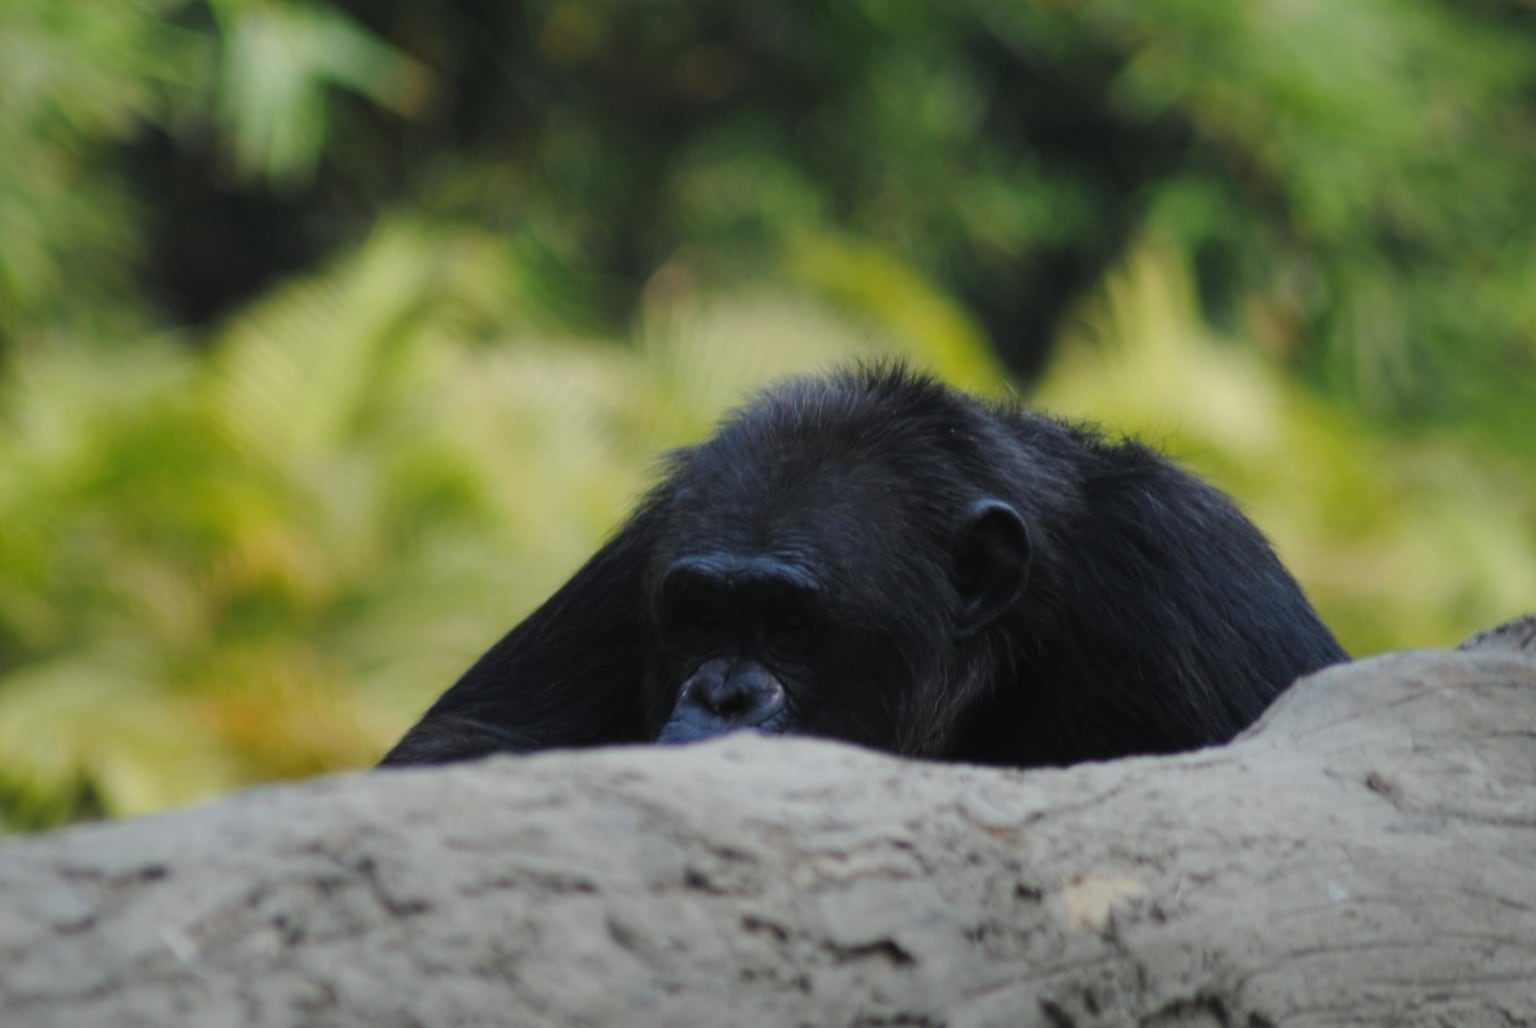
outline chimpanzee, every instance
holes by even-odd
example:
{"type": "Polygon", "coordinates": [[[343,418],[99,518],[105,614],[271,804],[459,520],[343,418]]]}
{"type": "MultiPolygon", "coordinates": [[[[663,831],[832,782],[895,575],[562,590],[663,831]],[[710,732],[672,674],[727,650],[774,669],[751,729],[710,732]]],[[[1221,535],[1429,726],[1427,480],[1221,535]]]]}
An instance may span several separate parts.
{"type": "Polygon", "coordinates": [[[742,728],[840,739],[910,756],[1013,766],[1051,765],[1188,749],[1225,741],[1253,721],[1294,678],[1348,658],[1261,535],[1224,495],[1144,447],[1014,407],[986,405],[898,364],[781,383],[727,418],[711,439],[671,455],[663,478],[627,522],[559,591],[487,652],[386,756],[385,765],[439,763],[505,751],[703,738],[742,728]]]}

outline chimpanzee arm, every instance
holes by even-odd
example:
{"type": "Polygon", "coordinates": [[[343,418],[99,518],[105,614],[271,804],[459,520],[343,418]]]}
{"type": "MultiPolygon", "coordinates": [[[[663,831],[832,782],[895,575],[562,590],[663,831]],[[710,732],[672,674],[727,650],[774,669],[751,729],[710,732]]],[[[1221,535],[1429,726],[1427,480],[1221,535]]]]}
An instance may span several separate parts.
{"type": "Polygon", "coordinates": [[[383,765],[437,764],[473,758],[496,752],[584,746],[642,740],[643,728],[642,679],[655,642],[644,596],[644,580],[650,545],[647,516],[642,512],[596,553],[560,590],[484,654],[383,759],[383,765]]]}

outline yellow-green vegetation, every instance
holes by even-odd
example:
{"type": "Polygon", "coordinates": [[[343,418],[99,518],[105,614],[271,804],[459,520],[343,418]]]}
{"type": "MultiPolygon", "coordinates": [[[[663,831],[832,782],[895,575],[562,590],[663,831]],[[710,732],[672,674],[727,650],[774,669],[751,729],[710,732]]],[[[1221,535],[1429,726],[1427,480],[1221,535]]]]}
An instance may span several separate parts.
{"type": "Polygon", "coordinates": [[[473,658],[564,579],[643,490],[658,452],[704,435],[722,410],[768,379],[873,354],[901,354],[967,390],[1003,394],[1150,439],[1234,494],[1271,536],[1351,651],[1443,644],[1536,605],[1536,13],[1527,0],[1383,0],[916,4],[593,0],[360,4],[331,0],[6,0],[0,14],[0,832],[161,808],[253,782],[367,765],[473,658]]]}
{"type": "MultiPolygon", "coordinates": [[[[331,272],[286,286],[232,321],[200,355],[163,341],[89,354],[66,349],[18,353],[4,375],[0,434],[0,784],[10,819],[22,826],[90,812],[117,814],[154,810],[250,782],[368,764],[474,656],[568,575],[643,489],[658,453],[703,435],[720,412],[761,382],[899,349],[862,326],[880,312],[835,315],[826,302],[774,290],[707,298],[663,274],[629,343],[542,338],[530,327],[507,339],[486,333],[518,320],[519,292],[507,250],[487,235],[391,224],[331,272]]],[[[991,362],[948,301],[887,261],[877,271],[902,283],[901,306],[932,309],[937,328],[905,341],[900,350],[971,381],[991,362]]]]}
{"type": "MultiPolygon", "coordinates": [[[[770,378],[894,352],[976,389],[993,366],[960,311],[894,261],[837,261],[838,280],[822,289],[804,260],[791,277],[810,288],[707,297],[660,275],[629,343],[542,338],[531,330],[503,339],[484,338],[486,327],[514,320],[517,288],[500,278],[513,266],[489,237],[392,224],[329,273],[288,285],[233,320],[201,356],[164,342],[92,354],[58,349],[18,355],[5,372],[0,450],[0,623],[7,663],[0,677],[0,778],[11,823],[23,827],[87,813],[145,812],[257,781],[367,765],[470,660],[571,573],[643,488],[657,452],[702,436],[721,411],[770,378]],[[921,331],[881,332],[914,308],[932,311],[921,331]]],[[[1353,651],[1444,643],[1518,609],[1536,593],[1532,481],[1523,471],[1453,457],[1442,443],[1387,439],[1319,402],[1261,355],[1202,329],[1178,257],[1143,246],[1086,305],[1035,403],[1149,437],[1233,492],[1266,528],[1353,651]]]]}

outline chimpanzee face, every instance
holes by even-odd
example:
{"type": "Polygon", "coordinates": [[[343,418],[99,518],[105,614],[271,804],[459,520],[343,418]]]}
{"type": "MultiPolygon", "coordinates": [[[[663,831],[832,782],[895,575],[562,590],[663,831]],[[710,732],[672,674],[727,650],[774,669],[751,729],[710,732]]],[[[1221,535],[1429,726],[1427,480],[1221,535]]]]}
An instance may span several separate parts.
{"type": "Polygon", "coordinates": [[[821,584],[810,570],[784,559],[715,552],[686,556],[674,561],[664,574],[657,599],[657,622],[667,676],[676,680],[675,705],[659,736],[662,741],[684,741],[742,728],[778,733],[799,728],[804,720],[828,625],[821,584]]]}
{"type": "Polygon", "coordinates": [[[801,469],[777,496],[741,497],[715,479],[687,492],[674,515],[676,552],[658,565],[651,599],[659,647],[647,692],[659,742],[690,741],[740,729],[828,736],[902,752],[930,749],[932,732],[919,744],[905,738],[902,724],[934,724],[913,714],[937,705],[925,692],[951,689],[956,649],[1015,596],[1022,574],[1019,556],[980,544],[1019,523],[1012,509],[996,503],[962,509],[938,528],[916,515],[914,498],[871,474],[815,475],[801,469]]]}

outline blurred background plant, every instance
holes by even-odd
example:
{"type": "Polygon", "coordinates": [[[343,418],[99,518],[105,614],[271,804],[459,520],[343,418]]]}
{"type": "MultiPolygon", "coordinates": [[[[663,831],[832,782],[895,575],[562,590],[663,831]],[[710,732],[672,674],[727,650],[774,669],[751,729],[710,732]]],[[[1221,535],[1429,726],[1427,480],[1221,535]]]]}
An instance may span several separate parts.
{"type": "Polygon", "coordinates": [[[1268,531],[1352,652],[1444,644],[1536,602],[1536,6],[1517,0],[1263,0],[897,3],[401,0],[10,0],[0,8],[0,581],[0,827],[15,830],[162,808],[242,784],[368,764],[470,660],[568,575],[644,486],[656,451],[700,437],[720,411],[772,376],[897,352],[959,384],[1145,435],[1235,494],[1268,531]]]}

